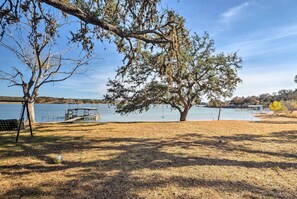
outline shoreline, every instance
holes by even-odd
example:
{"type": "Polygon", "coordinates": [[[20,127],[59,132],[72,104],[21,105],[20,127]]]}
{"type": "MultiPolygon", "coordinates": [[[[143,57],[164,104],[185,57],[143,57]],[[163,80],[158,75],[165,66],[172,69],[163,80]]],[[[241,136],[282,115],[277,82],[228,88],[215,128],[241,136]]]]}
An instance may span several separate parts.
{"type": "MultiPolygon", "coordinates": [[[[223,118],[219,121],[239,121],[258,122],[262,121],[277,122],[283,121],[293,122],[297,122],[297,111],[296,111],[292,113],[281,113],[275,114],[271,112],[264,113],[258,112],[260,113],[253,113],[252,116],[254,118],[241,118],[243,119],[233,118],[229,119],[227,115],[226,119],[223,118]]],[[[178,120],[170,120],[173,118],[166,118],[169,120],[133,120],[134,114],[130,121],[126,119],[128,118],[123,118],[123,120],[119,121],[118,120],[112,121],[113,120],[109,121],[102,120],[104,121],[91,122],[94,123],[99,123],[103,124],[110,123],[117,123],[121,124],[134,123],[183,123],[178,120]]],[[[218,121],[217,119],[209,118],[205,119],[189,119],[185,122],[191,123],[192,122],[205,122],[218,121]]],[[[48,121],[41,121],[35,122],[39,124],[46,123],[64,123],[64,121],[54,121],[50,120],[48,121]]],[[[21,105],[23,103],[17,102],[0,102],[0,104],[6,105],[15,104],[21,105]]],[[[36,103],[36,105],[63,105],[61,104],[44,104],[36,103]]],[[[203,107],[206,108],[213,109],[213,107],[203,107]]],[[[80,122],[83,123],[89,123],[87,122],[80,122]]],[[[246,109],[241,109],[244,110],[246,109]]]]}
{"type": "Polygon", "coordinates": [[[272,113],[268,114],[254,114],[254,117],[256,117],[260,119],[261,121],[278,122],[282,122],[287,121],[291,122],[293,121],[297,123],[297,112],[292,112],[294,113],[282,113],[276,114],[272,113]]]}

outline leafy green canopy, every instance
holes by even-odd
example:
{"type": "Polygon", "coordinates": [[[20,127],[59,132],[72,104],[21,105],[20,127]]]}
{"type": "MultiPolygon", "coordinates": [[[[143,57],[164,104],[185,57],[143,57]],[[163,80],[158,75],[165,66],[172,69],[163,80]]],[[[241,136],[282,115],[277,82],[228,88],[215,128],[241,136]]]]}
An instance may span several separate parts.
{"type": "MultiPolygon", "coordinates": [[[[237,70],[241,68],[241,58],[235,53],[228,54],[215,52],[214,41],[209,39],[209,35],[206,33],[201,37],[196,34],[190,38],[191,43],[181,45],[179,53],[179,62],[172,62],[171,72],[161,76],[159,69],[166,59],[166,54],[145,52],[142,60],[133,67],[128,68],[124,76],[117,76],[117,78],[108,82],[109,87],[107,95],[105,97],[108,102],[117,102],[117,112],[125,114],[131,112],[148,110],[152,105],[163,104],[167,104],[176,109],[182,114],[187,114],[188,110],[193,106],[200,103],[203,96],[205,96],[209,99],[217,99],[223,97],[231,97],[236,85],[241,81],[237,74],[237,70]]],[[[122,74],[121,68],[117,73],[122,74]]]]}
{"type": "MultiPolygon", "coordinates": [[[[163,9],[160,4],[161,0],[72,0],[36,0],[36,4],[47,4],[48,6],[62,12],[65,16],[69,15],[80,19],[80,27],[79,31],[71,30],[72,40],[81,42],[85,49],[92,52],[94,48],[94,39],[102,40],[108,40],[116,44],[119,52],[123,53],[125,57],[124,61],[127,66],[132,65],[133,62],[141,58],[139,51],[145,49],[154,49],[166,51],[168,59],[173,60],[179,59],[177,57],[179,34],[181,32],[186,32],[184,28],[184,20],[174,10],[163,9]]],[[[19,8],[25,7],[29,4],[31,0],[5,0],[0,3],[0,33],[4,34],[7,25],[18,22],[23,15],[19,8]]],[[[161,65],[166,68],[173,62],[169,61],[161,65]]],[[[44,14],[42,17],[47,18],[44,14]]]]}

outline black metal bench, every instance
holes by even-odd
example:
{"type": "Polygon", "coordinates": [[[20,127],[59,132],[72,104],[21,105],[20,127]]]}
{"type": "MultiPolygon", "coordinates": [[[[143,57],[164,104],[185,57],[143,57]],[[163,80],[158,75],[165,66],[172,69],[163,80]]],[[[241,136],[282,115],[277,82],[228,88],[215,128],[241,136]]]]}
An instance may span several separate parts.
{"type": "MultiPolygon", "coordinates": [[[[7,119],[5,120],[0,120],[0,131],[17,131],[19,127],[19,120],[15,119],[7,119]]],[[[21,128],[24,128],[22,127],[24,126],[22,122],[21,128]]]]}
{"type": "Polygon", "coordinates": [[[17,131],[16,142],[18,142],[18,138],[20,133],[20,130],[24,128],[24,117],[25,109],[27,109],[27,116],[29,123],[30,130],[31,136],[32,138],[33,134],[32,127],[30,119],[30,115],[28,109],[28,101],[24,100],[13,100],[9,101],[5,100],[0,100],[0,102],[18,102],[22,103],[22,108],[21,113],[20,120],[16,119],[5,119],[7,120],[0,119],[0,131],[17,131]]]}

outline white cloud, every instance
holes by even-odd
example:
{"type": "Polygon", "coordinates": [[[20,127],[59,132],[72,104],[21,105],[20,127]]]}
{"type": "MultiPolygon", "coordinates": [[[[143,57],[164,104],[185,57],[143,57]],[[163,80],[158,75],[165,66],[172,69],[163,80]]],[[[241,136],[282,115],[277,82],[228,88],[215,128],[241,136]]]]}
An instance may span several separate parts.
{"type": "Polygon", "coordinates": [[[87,76],[83,77],[82,76],[70,79],[56,86],[60,87],[59,88],[72,90],[70,91],[74,92],[83,93],[87,96],[85,97],[92,96],[96,96],[96,98],[102,98],[105,93],[106,93],[107,89],[106,84],[108,81],[108,79],[112,79],[115,77],[116,73],[113,67],[105,67],[105,70],[103,69],[99,71],[92,71],[90,72],[92,73],[87,76]]]}
{"type": "Polygon", "coordinates": [[[258,30],[236,38],[230,38],[232,44],[219,48],[218,51],[229,52],[233,52],[238,51],[239,56],[243,57],[243,69],[239,72],[239,76],[243,79],[243,83],[238,86],[234,96],[243,96],[258,95],[264,93],[271,93],[276,92],[282,89],[297,89],[297,84],[294,83],[294,77],[297,73],[297,59],[294,55],[297,48],[297,43],[295,42],[297,38],[297,24],[285,24],[278,27],[258,29],[258,30]]]}
{"type": "Polygon", "coordinates": [[[297,25],[293,24],[294,25],[288,25],[280,27],[276,27],[268,29],[263,29],[245,36],[245,38],[241,39],[234,40],[232,44],[225,46],[219,50],[227,52],[233,52],[238,50],[240,55],[245,58],[266,54],[270,54],[279,52],[283,53],[283,52],[295,50],[297,46],[297,42],[290,42],[290,38],[297,38],[297,25]],[[276,42],[281,42],[281,45],[276,42]]]}
{"type": "Polygon", "coordinates": [[[293,64],[286,67],[286,69],[281,65],[266,66],[258,67],[251,69],[244,69],[238,73],[243,81],[244,82],[239,86],[233,96],[244,96],[257,95],[265,93],[271,93],[276,92],[282,89],[296,89],[297,87],[294,81],[294,77],[297,73],[297,67],[293,64]]]}
{"type": "MultiPolygon", "coordinates": [[[[295,24],[290,24],[285,26],[279,27],[275,27],[267,31],[265,35],[264,41],[269,41],[279,39],[285,38],[297,35],[297,25],[295,24]]],[[[262,35],[263,37],[263,34],[262,35]]]]}
{"type": "Polygon", "coordinates": [[[251,3],[252,2],[246,2],[238,6],[230,8],[230,9],[220,15],[220,17],[218,21],[220,23],[227,24],[231,22],[235,18],[242,13],[244,9],[248,7],[251,3]]]}

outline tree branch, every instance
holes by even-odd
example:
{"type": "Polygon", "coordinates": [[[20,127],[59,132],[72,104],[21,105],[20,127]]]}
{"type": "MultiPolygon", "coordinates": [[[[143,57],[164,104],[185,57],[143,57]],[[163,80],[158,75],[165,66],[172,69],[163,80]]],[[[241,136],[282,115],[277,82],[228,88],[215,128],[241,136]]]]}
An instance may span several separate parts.
{"type": "Polygon", "coordinates": [[[156,29],[149,29],[141,31],[122,30],[121,28],[109,23],[105,20],[96,18],[95,16],[87,13],[83,11],[79,8],[77,7],[59,0],[39,0],[62,11],[78,18],[86,23],[95,25],[100,27],[105,30],[113,32],[115,34],[121,38],[133,38],[144,41],[144,42],[154,44],[160,44],[171,43],[172,41],[164,36],[164,35],[156,31],[156,29]],[[161,38],[149,38],[145,35],[148,34],[154,34],[160,37],[161,38]]]}

